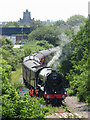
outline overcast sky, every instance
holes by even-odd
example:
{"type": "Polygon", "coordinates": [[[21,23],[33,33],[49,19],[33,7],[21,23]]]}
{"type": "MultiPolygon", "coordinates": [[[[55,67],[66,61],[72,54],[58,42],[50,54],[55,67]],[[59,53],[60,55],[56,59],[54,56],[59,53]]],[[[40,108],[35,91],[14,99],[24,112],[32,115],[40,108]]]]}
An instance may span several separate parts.
{"type": "Polygon", "coordinates": [[[17,21],[21,18],[23,18],[23,13],[27,8],[31,13],[31,18],[35,18],[35,20],[45,20],[49,19],[54,21],[59,20],[65,20],[65,21],[72,16],[76,14],[78,14],[82,15],[86,17],[88,16],[88,3],[90,0],[0,0],[0,22],[5,21],[17,21]]]}

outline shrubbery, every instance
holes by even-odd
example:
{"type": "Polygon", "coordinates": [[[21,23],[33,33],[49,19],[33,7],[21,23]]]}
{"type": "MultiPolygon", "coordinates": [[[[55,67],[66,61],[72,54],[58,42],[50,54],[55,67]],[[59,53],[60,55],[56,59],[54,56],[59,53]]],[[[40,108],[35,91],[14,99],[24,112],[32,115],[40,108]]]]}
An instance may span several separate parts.
{"type": "Polygon", "coordinates": [[[23,48],[25,56],[27,56],[37,51],[50,48],[54,46],[53,45],[48,43],[48,41],[42,40],[40,41],[35,40],[31,41],[25,44],[23,48]]]}
{"type": "Polygon", "coordinates": [[[20,63],[22,63],[24,56],[24,50],[22,49],[15,49],[13,48],[13,44],[11,40],[6,38],[1,38],[0,41],[2,43],[1,46],[1,50],[0,51],[2,55],[4,60],[6,60],[9,65],[11,65],[12,71],[16,70],[17,65],[20,63]]]}
{"type": "Polygon", "coordinates": [[[24,56],[28,56],[31,53],[35,51],[44,49],[50,46],[48,43],[49,42],[42,41],[47,44],[46,45],[41,42],[37,42],[37,41],[32,44],[34,47],[31,48],[29,43],[27,47],[27,45],[24,45],[26,46],[21,48],[23,49],[13,49],[13,45],[10,50],[9,47],[11,45],[11,41],[5,38],[2,39],[5,41],[9,41],[8,43],[4,42],[1,47],[0,52],[2,52],[2,57],[0,61],[0,69],[2,76],[2,108],[2,119],[14,119],[18,118],[16,119],[36,118],[44,118],[46,112],[49,110],[43,107],[44,101],[42,98],[34,98],[36,97],[31,98],[29,95],[29,93],[21,96],[19,92],[19,88],[24,87],[18,82],[17,84],[16,82],[12,83],[13,80],[11,80],[11,72],[12,70],[16,70],[16,68],[18,65],[18,64],[22,63],[24,56]],[[7,43],[7,47],[6,45],[7,43]],[[42,47],[41,45],[42,43],[42,47]],[[4,48],[5,46],[5,50],[4,48]]]}
{"type": "MultiPolygon", "coordinates": [[[[65,52],[66,50],[66,53],[69,53],[66,55],[66,59],[62,62],[61,67],[60,67],[63,72],[66,76],[66,79],[69,80],[70,88],[70,90],[68,87],[68,91],[69,95],[77,95],[80,101],[82,101],[90,103],[90,99],[88,98],[90,98],[89,85],[90,83],[88,79],[88,62],[89,58],[88,57],[88,40],[89,40],[88,38],[90,37],[89,32],[89,28],[88,26],[89,24],[87,19],[85,26],[83,27],[81,27],[80,31],[76,34],[78,35],[73,35],[72,40],[69,44],[65,46],[63,50],[65,54],[65,52]],[[66,46],[68,48],[65,50],[66,46]],[[67,66],[69,67],[66,67],[67,66]]],[[[64,58],[64,53],[63,56],[64,58]]]]}
{"type": "Polygon", "coordinates": [[[56,27],[55,27],[51,25],[46,25],[48,26],[43,26],[36,29],[29,34],[29,38],[28,41],[36,40],[41,41],[43,40],[48,41],[49,44],[55,45],[55,44],[58,39],[58,34],[56,30],[57,30],[56,27]]]}
{"type": "Polygon", "coordinates": [[[14,90],[14,94],[13,98],[11,95],[3,95],[2,101],[3,111],[2,110],[3,114],[3,119],[15,119],[13,118],[21,119],[21,118],[23,119],[30,118],[28,119],[33,118],[38,118],[36,119],[40,118],[44,118],[46,112],[48,112],[48,109],[47,109],[43,107],[44,100],[40,98],[39,99],[35,98],[31,98],[29,95],[25,94],[21,96],[15,91],[14,90]]]}
{"type": "Polygon", "coordinates": [[[48,109],[47,109],[43,107],[44,101],[42,98],[34,98],[36,97],[31,98],[29,95],[29,93],[25,94],[24,94],[21,96],[19,92],[17,92],[16,88],[10,81],[10,69],[11,69],[10,65],[8,65],[6,61],[2,59],[2,63],[1,61],[2,65],[2,94],[3,92],[2,101],[2,117],[4,120],[7,119],[15,119],[13,118],[21,119],[21,118],[23,119],[30,118],[28,119],[33,118],[44,118],[46,112],[48,112],[48,109]]]}

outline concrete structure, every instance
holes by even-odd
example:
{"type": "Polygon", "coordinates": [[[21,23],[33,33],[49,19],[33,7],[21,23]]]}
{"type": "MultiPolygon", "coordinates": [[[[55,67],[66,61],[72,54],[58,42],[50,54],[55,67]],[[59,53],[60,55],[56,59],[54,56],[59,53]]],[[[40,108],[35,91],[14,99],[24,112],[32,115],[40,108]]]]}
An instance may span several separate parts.
{"type": "Polygon", "coordinates": [[[31,30],[30,27],[0,27],[0,35],[13,36],[11,35],[22,34],[22,35],[25,34],[30,34],[31,30]]]}
{"type": "Polygon", "coordinates": [[[23,40],[28,39],[28,33],[29,35],[31,31],[30,27],[0,27],[0,36],[1,34],[0,38],[2,36],[6,36],[4,37],[11,39],[13,42],[14,45],[17,41],[25,41],[23,40]]]}
{"type": "Polygon", "coordinates": [[[26,12],[23,12],[23,19],[20,18],[19,22],[21,23],[25,23],[29,25],[32,20],[31,17],[31,11],[30,13],[27,9],[26,12]]]}

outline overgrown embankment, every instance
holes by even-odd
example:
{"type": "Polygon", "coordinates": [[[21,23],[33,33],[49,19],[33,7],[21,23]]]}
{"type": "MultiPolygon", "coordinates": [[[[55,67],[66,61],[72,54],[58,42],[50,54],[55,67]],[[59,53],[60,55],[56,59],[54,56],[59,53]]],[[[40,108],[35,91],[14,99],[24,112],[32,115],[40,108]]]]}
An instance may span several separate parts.
{"type": "MultiPolygon", "coordinates": [[[[22,63],[23,59],[25,56],[30,54],[31,53],[30,49],[31,50],[30,46],[28,46],[28,50],[24,48],[18,49],[14,49],[13,46],[12,41],[6,38],[1,38],[2,44],[1,49],[0,47],[0,52],[2,52],[2,57],[0,61],[1,66],[0,67],[0,71],[2,71],[2,119],[19,119],[24,118],[22,119],[29,118],[27,119],[34,118],[44,118],[45,115],[48,111],[48,109],[41,106],[44,104],[44,100],[41,98],[31,98],[28,93],[21,96],[19,92],[19,89],[24,87],[24,85],[19,82],[19,78],[21,77],[22,71],[22,63]]],[[[43,47],[40,48],[38,44],[38,47],[36,47],[36,50],[41,49],[43,48],[44,49],[43,47]]],[[[34,44],[34,46],[38,43],[34,44]]]]}

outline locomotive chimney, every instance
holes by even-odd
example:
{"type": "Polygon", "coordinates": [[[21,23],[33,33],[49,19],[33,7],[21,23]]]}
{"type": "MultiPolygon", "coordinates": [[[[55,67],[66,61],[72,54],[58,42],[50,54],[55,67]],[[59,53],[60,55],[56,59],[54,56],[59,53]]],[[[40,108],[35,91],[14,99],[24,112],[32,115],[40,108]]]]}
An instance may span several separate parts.
{"type": "Polygon", "coordinates": [[[56,70],[52,69],[52,72],[56,72],[56,70]]]}

